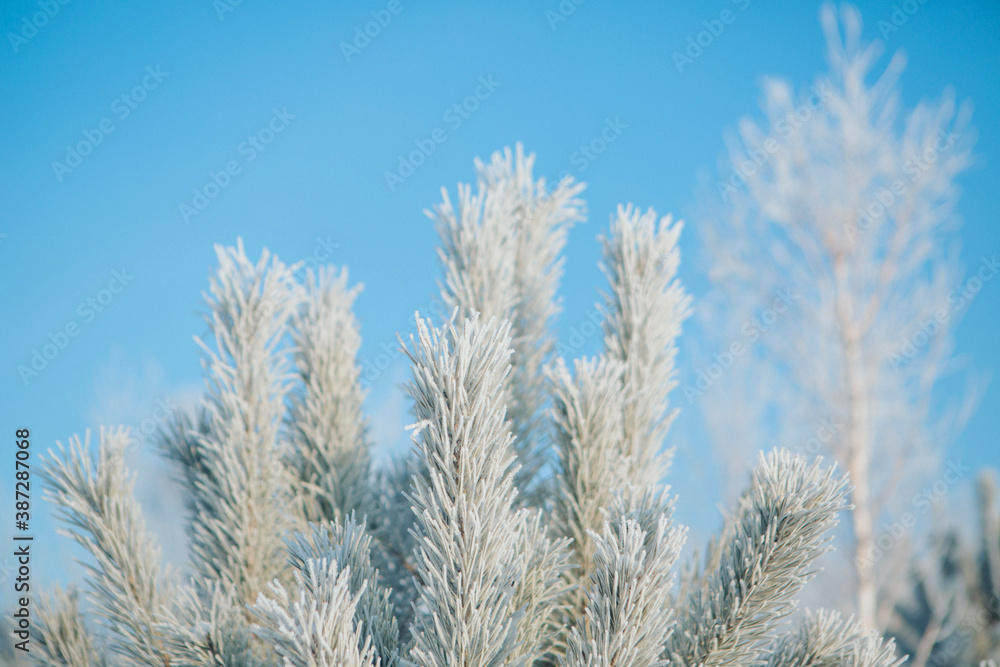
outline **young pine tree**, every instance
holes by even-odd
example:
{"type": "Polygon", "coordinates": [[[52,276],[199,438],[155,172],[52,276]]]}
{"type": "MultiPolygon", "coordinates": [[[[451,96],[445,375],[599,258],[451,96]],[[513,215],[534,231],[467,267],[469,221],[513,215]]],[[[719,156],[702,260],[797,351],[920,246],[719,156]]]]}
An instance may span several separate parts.
{"type": "Polygon", "coordinates": [[[580,187],[566,180],[549,192],[519,147],[480,165],[477,193],[463,185],[458,212],[446,201],[438,210],[444,295],[455,314],[440,324],[419,317],[405,350],[412,366],[413,448],[407,459],[384,468],[371,463],[356,356],[360,338],[346,273],[320,270],[298,284],[293,270],[265,252],[255,264],[241,246],[218,249],[219,265],[206,300],[214,344],[202,343],[207,394],[198,414],[178,419],[163,435],[163,450],[190,498],[187,517],[193,575],[186,581],[161,568],[155,541],[145,528],[124,461],[126,430],[102,430],[96,458],[79,438],[46,460],[49,495],[71,536],[87,551],[86,609],[75,594],[55,591],[39,610],[34,657],[47,666],[142,665],[218,667],[455,666],[842,665],[896,666],[893,644],[823,612],[790,629],[783,625],[847,501],[847,479],[830,468],[778,450],[762,458],[737,509],[702,561],[675,572],[687,531],[672,520],[673,499],[664,483],[671,449],[664,443],[674,414],[668,399],[675,382],[676,340],[690,303],[677,279],[679,224],[629,206],[618,209],[604,244],[604,349],[595,359],[557,359],[551,326],[566,229],[581,216],[580,187]]]}

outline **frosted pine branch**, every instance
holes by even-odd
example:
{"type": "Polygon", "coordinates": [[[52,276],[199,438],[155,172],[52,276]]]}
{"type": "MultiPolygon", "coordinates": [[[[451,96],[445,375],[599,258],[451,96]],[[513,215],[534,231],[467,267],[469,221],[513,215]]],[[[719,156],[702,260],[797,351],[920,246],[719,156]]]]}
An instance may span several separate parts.
{"type": "Polygon", "coordinates": [[[103,667],[107,664],[103,648],[98,646],[91,632],[85,627],[79,607],[77,590],[66,592],[57,585],[50,591],[39,598],[36,610],[34,633],[35,646],[32,650],[34,659],[41,665],[52,667],[103,667]]]}
{"type": "Polygon", "coordinates": [[[540,410],[546,401],[542,369],[557,345],[552,327],[560,309],[557,292],[565,261],[562,255],[569,229],[575,224],[585,219],[585,206],[579,195],[585,186],[568,176],[550,187],[544,178],[535,179],[533,175],[535,154],[525,156],[522,145],[518,143],[512,156],[509,148],[493,154],[491,162],[486,165],[476,159],[479,181],[515,199],[516,249],[514,283],[518,301],[511,319],[513,355],[512,368],[507,385],[508,417],[512,423],[521,469],[515,475],[515,485],[530,497],[538,468],[548,463],[540,449],[544,445],[539,428],[540,410]]]}
{"type": "Polygon", "coordinates": [[[821,611],[817,613],[808,613],[798,629],[783,636],[776,644],[766,663],[766,667],[839,667],[844,664],[856,667],[897,667],[905,661],[896,656],[894,641],[884,639],[876,632],[864,633],[856,621],[846,621],[836,612],[821,611]]]}
{"type": "MultiPolygon", "coordinates": [[[[185,503],[189,516],[194,516],[198,510],[198,499],[203,490],[199,487],[203,480],[209,478],[211,474],[206,457],[207,452],[199,443],[208,436],[210,428],[208,412],[202,405],[197,407],[195,416],[185,412],[176,412],[158,435],[157,445],[162,456],[174,464],[174,477],[184,488],[185,503]]],[[[193,538],[192,531],[193,526],[189,523],[187,527],[189,536],[193,538]]]]}
{"type": "Polygon", "coordinates": [[[174,608],[164,622],[174,630],[167,637],[167,642],[174,664],[195,667],[216,667],[220,665],[231,665],[235,667],[274,667],[273,654],[270,650],[263,651],[252,635],[247,619],[247,608],[238,600],[236,591],[209,579],[195,579],[190,584],[179,589],[174,608]]]}
{"type": "Polygon", "coordinates": [[[256,265],[247,259],[241,243],[234,249],[217,247],[219,267],[206,300],[209,310],[207,318],[214,334],[216,351],[198,340],[205,354],[203,362],[209,394],[206,407],[208,432],[197,439],[199,469],[188,473],[195,475],[192,526],[192,553],[197,569],[204,575],[236,590],[238,598],[249,603],[284,566],[285,556],[279,535],[291,525],[290,475],[282,460],[280,433],[288,384],[285,357],[280,350],[289,320],[302,295],[288,268],[265,251],[256,265]]]}
{"type": "Polygon", "coordinates": [[[845,477],[834,477],[834,468],[822,469],[819,462],[808,465],[803,458],[779,449],[762,458],[741,503],[730,536],[722,546],[719,567],[708,575],[707,586],[693,591],[678,610],[678,626],[669,642],[667,654],[672,663],[683,665],[755,665],[759,654],[772,639],[777,623],[795,609],[795,596],[814,573],[812,562],[828,549],[828,531],[837,523],[837,514],[846,508],[847,481],[845,477]]]}
{"type": "MultiPolygon", "coordinates": [[[[378,586],[378,573],[371,562],[372,539],[356,521],[353,514],[342,524],[332,523],[332,533],[324,526],[313,525],[310,537],[300,533],[287,542],[291,562],[300,572],[307,570],[309,561],[325,560],[337,563],[339,568],[351,572],[348,581],[351,595],[361,594],[355,610],[356,621],[360,624],[362,641],[370,642],[383,667],[395,667],[399,660],[399,630],[394,614],[389,592],[378,586]]],[[[318,592],[307,587],[315,582],[306,578],[307,592],[316,597],[318,592]]],[[[364,651],[364,647],[359,645],[359,650],[364,651]]]]}
{"type": "Polygon", "coordinates": [[[663,441],[676,413],[669,410],[668,394],[676,385],[676,340],[690,309],[690,299],[676,278],[680,257],[677,242],[683,225],[667,216],[659,220],[653,208],[642,214],[629,205],[619,208],[611,224],[610,236],[604,239],[604,267],[611,289],[605,304],[604,336],[606,356],[623,364],[624,403],[623,408],[623,450],[631,464],[630,481],[641,487],[659,484],[666,473],[672,456],[672,449],[663,450],[663,441]]]}
{"type": "Polygon", "coordinates": [[[572,585],[566,575],[573,568],[569,538],[549,538],[543,511],[525,508],[518,511],[515,552],[521,556],[518,561],[519,568],[512,607],[523,613],[518,629],[519,646],[515,657],[524,659],[526,664],[531,665],[545,656],[556,657],[564,651],[562,643],[565,616],[570,612],[569,602],[572,585]]]}
{"type": "Polygon", "coordinates": [[[604,269],[612,288],[605,304],[605,354],[592,361],[576,360],[573,376],[561,360],[548,370],[553,398],[552,419],[557,454],[554,527],[559,535],[572,538],[577,568],[570,577],[579,586],[571,604],[577,614],[582,613],[596,548],[594,540],[604,522],[603,513],[616,492],[626,487],[657,488],[666,472],[671,454],[662,447],[673,416],[668,410],[668,396],[675,383],[676,338],[689,307],[689,300],[676,278],[679,255],[676,245],[681,228],[667,217],[659,221],[652,209],[642,216],[630,207],[621,207],[612,222],[611,236],[604,240],[604,269]]]}
{"type": "MultiPolygon", "coordinates": [[[[223,589],[217,581],[202,577],[179,589],[175,608],[168,622],[175,631],[166,639],[171,655],[182,664],[207,667],[223,664],[252,666],[262,664],[252,651],[253,640],[242,603],[234,598],[236,593],[231,587],[223,589]]],[[[193,517],[200,509],[199,499],[204,491],[204,481],[212,478],[211,458],[212,452],[200,446],[210,431],[208,412],[201,405],[193,419],[187,413],[179,413],[168,423],[158,443],[164,457],[175,462],[177,478],[185,489],[185,498],[189,515],[193,517]]],[[[194,524],[190,521],[187,526],[189,534],[194,540],[194,524]]]]}
{"type": "MultiPolygon", "coordinates": [[[[46,496],[57,506],[56,513],[66,527],[59,531],[87,549],[94,562],[83,562],[95,610],[109,631],[108,646],[113,652],[144,664],[170,666],[170,657],[164,648],[162,635],[157,626],[160,614],[170,600],[172,588],[169,571],[161,569],[160,552],[146,529],[140,509],[132,494],[135,479],[125,470],[124,453],[130,440],[127,429],[102,429],[96,463],[90,459],[89,432],[82,443],[78,437],[71,438],[68,449],[60,445],[58,458],[52,452],[42,471],[48,485],[46,496]]],[[[45,630],[74,643],[61,646],[76,656],[87,648],[76,639],[78,632],[71,617],[72,608],[55,610],[53,620],[56,625],[45,630]]],[[[59,605],[72,602],[57,593],[54,602],[59,605]]]]}
{"type": "Polygon", "coordinates": [[[360,367],[355,360],[361,341],[358,323],[351,309],[361,285],[348,288],[346,269],[338,273],[323,268],[307,272],[306,283],[307,297],[291,322],[296,370],[301,387],[291,393],[288,423],[293,445],[291,464],[296,473],[295,488],[306,522],[339,521],[353,510],[368,512],[370,500],[370,446],[366,436],[366,422],[362,412],[364,393],[360,385],[360,367]]]}
{"type": "Polygon", "coordinates": [[[412,502],[416,516],[416,565],[421,607],[414,620],[413,665],[435,666],[507,664],[517,651],[517,616],[513,607],[518,571],[517,534],[518,522],[513,509],[514,498],[512,438],[502,402],[504,379],[509,369],[510,346],[509,325],[472,318],[457,327],[452,323],[439,330],[419,318],[413,350],[406,350],[412,361],[413,379],[407,389],[413,399],[418,432],[413,436],[426,467],[426,474],[413,476],[412,502]]]}
{"type": "MultiPolygon", "coordinates": [[[[575,376],[571,375],[562,360],[548,370],[553,398],[552,421],[558,458],[554,500],[553,527],[556,534],[572,540],[575,569],[568,575],[573,583],[586,582],[592,570],[595,550],[594,535],[603,525],[605,518],[603,512],[612,501],[614,492],[629,481],[630,463],[623,451],[623,420],[624,394],[622,380],[624,368],[619,362],[601,359],[575,361],[575,376]]],[[[573,607],[575,612],[582,612],[585,591],[581,584],[576,590],[573,607]]]]}
{"type": "Polygon", "coordinates": [[[562,252],[570,226],[583,218],[583,202],[576,197],[584,187],[568,176],[549,192],[544,179],[533,179],[534,155],[525,156],[520,144],[513,156],[509,149],[494,154],[488,165],[476,160],[478,179],[476,194],[469,185],[459,185],[457,210],[443,189],[443,202],[427,214],[436,221],[441,243],[438,253],[444,272],[441,297],[450,308],[459,308],[459,319],[478,313],[510,322],[513,348],[512,370],[504,382],[505,400],[515,437],[514,445],[520,466],[514,484],[522,491],[522,501],[528,501],[533,482],[545,462],[540,429],[541,409],[546,400],[542,368],[552,355],[556,341],[551,328],[559,308],[556,293],[563,270],[562,252]]]}
{"type": "Polygon", "coordinates": [[[262,593],[251,610],[261,625],[254,630],[262,640],[274,648],[282,659],[284,667],[375,667],[378,663],[375,650],[362,632],[361,624],[355,621],[356,609],[363,594],[364,584],[358,593],[351,594],[349,567],[340,571],[336,560],[309,558],[295,574],[298,585],[298,597],[292,598],[282,585],[276,581],[271,584],[269,594],[262,593]]]}
{"type": "Polygon", "coordinates": [[[669,604],[673,576],[670,572],[684,542],[687,529],[671,527],[669,506],[662,504],[651,488],[646,493],[631,497],[620,497],[611,507],[601,534],[592,536],[596,547],[594,567],[587,590],[585,617],[570,637],[568,654],[562,664],[568,667],[611,667],[617,665],[665,665],[669,663],[660,658],[674,622],[669,604]]]}

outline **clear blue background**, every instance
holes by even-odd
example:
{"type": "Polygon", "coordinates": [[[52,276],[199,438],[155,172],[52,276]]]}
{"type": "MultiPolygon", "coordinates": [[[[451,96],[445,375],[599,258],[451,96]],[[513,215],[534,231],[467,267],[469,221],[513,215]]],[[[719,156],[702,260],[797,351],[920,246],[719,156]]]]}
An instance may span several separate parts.
{"type": "MultiPolygon", "coordinates": [[[[11,467],[14,428],[31,427],[36,454],[106,418],[135,425],[155,414],[155,401],[191,402],[201,386],[199,356],[191,337],[206,330],[198,315],[217,243],[232,244],[242,235],[252,258],[266,246],[289,263],[313,257],[320,237],[337,245],[330,259],[366,285],[355,307],[365,336],[361,359],[373,360],[436,294],[435,232],[422,210],[440,201],[439,188],[473,180],[472,160],[518,141],[539,155],[536,172],[553,178],[567,170],[586,182],[590,220],[571,231],[560,332],[567,341],[603,287],[596,240],[619,201],[683,215],[693,210],[699,177],[714,172],[726,129],[757,109],[762,74],[778,74],[805,88],[825,66],[818,2],[728,2],[627,4],[589,0],[553,27],[546,11],[557,11],[558,2],[449,3],[402,0],[402,11],[348,63],[340,47],[389,3],[245,2],[220,17],[211,0],[146,3],[68,3],[15,53],[6,35],[39,9],[36,2],[7,0],[0,11],[0,142],[0,314],[0,430],[5,471],[11,467]],[[136,278],[26,387],[16,369],[77,314],[78,303],[96,295],[122,266],[136,278]],[[235,158],[243,170],[202,213],[185,224],[177,207],[235,158]],[[728,6],[737,19],[681,74],[671,56],[728,6]],[[439,126],[448,139],[393,193],[383,174],[439,126]],[[105,117],[116,129],[60,183],[51,165],[105,117]],[[274,108],[287,108],[295,120],[249,164],[237,151],[241,142],[267,124],[274,108]],[[142,81],[147,65],[169,74],[124,121],[115,116],[110,104],[142,81]],[[604,154],[580,172],[572,154],[600,133],[608,117],[628,126],[604,154]],[[442,116],[491,75],[500,85],[459,128],[449,127],[442,116]]],[[[1000,5],[992,2],[928,0],[886,43],[909,53],[902,94],[907,108],[953,85],[959,98],[975,102],[979,162],[962,177],[963,259],[968,268],[1000,249],[997,227],[1000,145],[1000,5]]],[[[672,435],[682,452],[672,475],[683,519],[714,522],[717,479],[697,455],[705,449],[695,410],[685,410],[672,435]]],[[[998,367],[999,282],[987,284],[960,324],[957,351],[979,372],[998,367]]],[[[373,380],[368,405],[381,454],[406,446],[407,405],[396,386],[407,377],[406,365],[399,358],[373,380]]],[[[1000,394],[995,384],[954,446],[967,464],[997,464],[1000,394]]],[[[33,522],[45,560],[35,566],[39,578],[74,576],[67,540],[56,537],[35,485],[33,522]]],[[[143,497],[174,558],[179,534],[162,527],[178,511],[161,471],[137,454],[143,497]]],[[[682,237],[682,279],[695,298],[707,289],[693,219],[682,237]]],[[[892,2],[862,2],[866,38],[880,38],[877,21],[890,19],[892,2]]],[[[3,471],[0,537],[8,545],[12,476],[3,471]]],[[[691,372],[686,340],[679,361],[684,381],[691,372]]],[[[599,336],[591,336],[579,353],[595,352],[599,336]]]]}

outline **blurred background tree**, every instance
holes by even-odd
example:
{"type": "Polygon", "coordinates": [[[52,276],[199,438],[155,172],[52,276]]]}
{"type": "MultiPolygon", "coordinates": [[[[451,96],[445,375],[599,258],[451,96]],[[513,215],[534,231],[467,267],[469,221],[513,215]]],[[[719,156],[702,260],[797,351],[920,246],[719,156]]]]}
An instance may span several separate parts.
{"type": "Polygon", "coordinates": [[[745,462],[760,448],[776,444],[810,455],[831,456],[850,472],[853,488],[850,530],[835,566],[854,583],[828,591],[868,629],[886,630],[896,607],[910,553],[908,544],[925,536],[927,523],[917,492],[940,476],[952,487],[962,474],[946,470],[943,454],[975,404],[977,389],[971,386],[957,404],[943,405],[935,392],[953,369],[953,332],[971,296],[972,282],[955,288],[963,275],[957,257],[957,176],[970,164],[975,132],[969,124],[971,106],[957,107],[951,91],[906,113],[901,107],[898,82],[906,59],[897,52],[885,67],[877,67],[882,45],[863,41],[860,13],[848,5],[837,12],[828,4],[821,12],[830,71],[800,95],[784,80],[766,79],[763,88],[764,123],[742,120],[717,183],[705,200],[703,230],[713,291],[701,312],[707,339],[714,345],[718,391],[703,402],[706,421],[723,460],[745,462]]]}

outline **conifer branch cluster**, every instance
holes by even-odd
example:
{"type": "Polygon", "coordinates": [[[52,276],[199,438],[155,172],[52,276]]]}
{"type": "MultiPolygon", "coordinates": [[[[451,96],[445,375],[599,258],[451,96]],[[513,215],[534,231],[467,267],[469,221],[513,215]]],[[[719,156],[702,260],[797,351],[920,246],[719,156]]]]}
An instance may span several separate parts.
{"type": "MultiPolygon", "coordinates": [[[[374,464],[358,359],[362,335],[352,307],[361,289],[342,267],[298,272],[266,251],[253,262],[242,245],[216,248],[218,263],[205,298],[209,340],[198,340],[205,380],[205,398],[195,413],[177,416],[161,434],[160,447],[186,492],[191,575],[185,578],[161,567],[157,543],[145,525],[125,460],[128,430],[105,427],[93,452],[88,436],[50,453],[43,474],[66,535],[87,551],[84,605],[77,591],[54,589],[39,607],[34,627],[38,664],[63,667],[150,665],[166,667],[461,667],[834,666],[895,667],[901,663],[893,640],[831,610],[794,615],[803,586],[813,577],[839,518],[860,496],[837,467],[780,449],[761,454],[746,489],[707,548],[684,555],[688,529],[676,523],[668,478],[674,448],[667,443],[676,411],[669,399],[677,383],[677,341],[692,302],[678,278],[682,222],[628,205],[619,206],[601,243],[608,286],[600,304],[603,340],[593,357],[564,358],[554,329],[568,233],[586,216],[581,184],[568,176],[552,186],[533,174],[534,159],[518,145],[475,163],[476,180],[428,211],[440,236],[441,297],[452,312],[443,322],[416,316],[414,333],[399,342],[411,366],[412,449],[384,466],[374,464]]],[[[833,49],[853,91],[874,52],[857,49],[858,24],[846,12],[852,59],[833,49]]],[[[978,585],[988,603],[999,565],[995,514],[983,511],[989,535],[978,585]]],[[[748,186],[795,236],[801,227],[778,205],[783,186],[764,199],[757,180],[748,186]]],[[[919,644],[924,624],[899,629],[903,642],[919,644]]],[[[799,172],[775,166],[776,178],[799,172]]]]}
{"type": "Polygon", "coordinates": [[[50,495],[70,536],[88,552],[86,594],[98,627],[83,619],[76,594],[55,590],[40,611],[37,637],[42,665],[276,666],[687,665],[897,664],[893,646],[827,611],[789,629],[783,626],[846,504],[847,480],[833,469],[780,450],[763,457],[738,508],[714,544],[714,557],[676,582],[687,530],[673,521],[674,499],[664,484],[672,450],[665,442],[674,413],[667,399],[676,382],[676,342],[691,302],[678,280],[680,222],[628,206],[620,207],[602,244],[609,287],[603,303],[604,349],[593,358],[558,358],[552,329],[567,229],[582,216],[581,185],[567,178],[551,189],[532,176],[533,159],[518,147],[477,165],[478,183],[460,187],[457,208],[445,197],[434,213],[441,236],[442,296],[455,312],[443,323],[417,317],[415,334],[402,344],[412,367],[413,451],[387,468],[373,465],[357,359],[361,334],[351,306],[361,286],[349,284],[346,271],[311,270],[300,284],[289,267],[267,253],[251,262],[242,245],[217,249],[219,265],[205,298],[212,340],[201,342],[207,394],[197,414],[180,417],[162,434],[162,447],[187,492],[192,575],[187,582],[160,567],[156,543],[145,527],[124,462],[127,430],[102,429],[95,459],[88,443],[75,439],[46,461],[50,495]]]}

